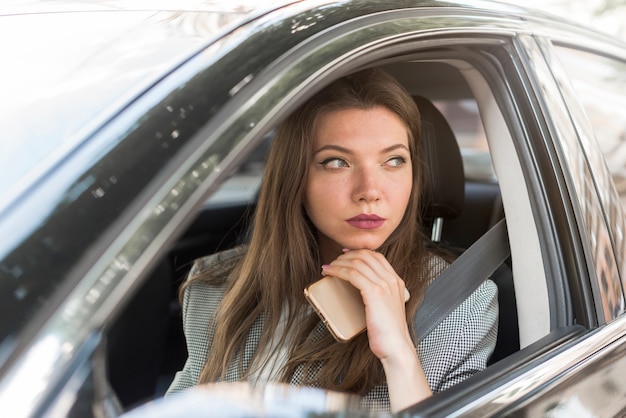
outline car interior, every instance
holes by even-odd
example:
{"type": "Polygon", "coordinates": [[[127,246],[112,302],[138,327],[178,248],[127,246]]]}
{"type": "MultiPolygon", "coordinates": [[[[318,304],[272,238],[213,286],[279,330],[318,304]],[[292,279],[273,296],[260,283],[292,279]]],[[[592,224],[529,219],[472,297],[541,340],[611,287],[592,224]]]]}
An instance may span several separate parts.
{"type": "MultiPolygon", "coordinates": [[[[500,312],[498,342],[489,364],[496,363],[549,333],[548,303],[545,294],[545,273],[540,262],[541,257],[523,174],[515,153],[512,136],[492,90],[482,74],[466,61],[402,60],[378,63],[397,78],[414,97],[423,117],[424,143],[430,146],[428,164],[431,169],[430,198],[426,210],[426,230],[438,229],[432,238],[439,245],[459,251],[467,248],[506,214],[512,257],[491,277],[498,286],[500,312]],[[520,314],[535,311],[534,315],[520,314]]],[[[182,330],[178,289],[195,259],[245,242],[246,233],[254,211],[256,193],[261,180],[264,157],[271,142],[271,128],[266,138],[234,175],[206,202],[189,227],[152,272],[107,332],[108,376],[111,385],[125,410],[164,393],[176,371],[181,369],[186,358],[185,342],[182,330]]]]}

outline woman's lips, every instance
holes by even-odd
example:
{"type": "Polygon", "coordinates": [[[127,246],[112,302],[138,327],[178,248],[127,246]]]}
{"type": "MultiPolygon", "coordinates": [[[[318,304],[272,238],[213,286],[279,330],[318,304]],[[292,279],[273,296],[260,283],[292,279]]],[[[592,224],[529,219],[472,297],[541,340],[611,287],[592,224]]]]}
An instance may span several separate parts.
{"type": "Polygon", "coordinates": [[[384,224],[385,219],[378,216],[374,214],[361,214],[347,220],[346,222],[352,226],[359,229],[374,229],[378,228],[384,224]]]}

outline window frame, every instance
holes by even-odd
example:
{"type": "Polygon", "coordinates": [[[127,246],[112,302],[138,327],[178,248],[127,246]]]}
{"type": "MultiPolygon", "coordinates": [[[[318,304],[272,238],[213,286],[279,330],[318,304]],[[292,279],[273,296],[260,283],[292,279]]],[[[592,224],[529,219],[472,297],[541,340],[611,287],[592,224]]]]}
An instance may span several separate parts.
{"type": "Polygon", "coordinates": [[[596,139],[592,126],[580,101],[565,67],[561,63],[556,48],[563,48],[583,51],[605,57],[610,56],[600,50],[590,49],[572,42],[559,39],[539,38],[538,42],[542,53],[550,64],[550,72],[560,87],[558,98],[553,100],[552,106],[565,109],[571,122],[569,127],[563,129],[569,129],[568,135],[562,134],[560,139],[570,151],[562,153],[562,158],[568,166],[582,166],[580,170],[571,170],[571,174],[577,190],[578,204],[585,212],[585,219],[580,223],[586,225],[584,234],[590,258],[589,264],[597,267],[591,282],[596,309],[598,325],[608,323],[624,313],[626,308],[624,265],[626,261],[626,245],[623,234],[616,233],[616,228],[622,231],[626,230],[624,214],[614,183],[596,139]],[[585,174],[585,178],[577,178],[582,170],[585,174]],[[579,161],[574,161],[574,155],[580,156],[579,161]]]}

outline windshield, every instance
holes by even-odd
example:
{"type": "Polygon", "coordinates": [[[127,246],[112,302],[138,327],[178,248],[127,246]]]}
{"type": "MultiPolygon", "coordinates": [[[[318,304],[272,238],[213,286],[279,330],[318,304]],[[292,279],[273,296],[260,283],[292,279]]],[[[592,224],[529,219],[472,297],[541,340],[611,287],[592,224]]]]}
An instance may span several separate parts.
{"type": "MultiPolygon", "coordinates": [[[[0,14],[0,34],[6,39],[24,39],[24,42],[4,42],[0,48],[3,57],[12,56],[12,60],[4,60],[0,90],[3,99],[0,103],[1,114],[0,165],[4,174],[0,178],[0,230],[4,238],[0,247],[0,285],[3,289],[1,306],[5,319],[0,330],[0,364],[10,355],[19,334],[43,307],[49,306],[50,296],[65,283],[67,270],[87,251],[88,246],[121,213],[127,200],[136,196],[136,190],[129,192],[127,188],[140,187],[165,165],[187,141],[187,136],[169,136],[161,141],[148,141],[155,136],[145,134],[152,126],[140,129],[146,117],[140,105],[123,114],[127,106],[142,95],[155,94],[150,88],[198,53],[203,53],[219,31],[228,30],[246,15],[231,14],[222,18],[211,13],[136,11],[128,12],[88,12],[12,15],[0,14]],[[117,124],[135,133],[130,145],[101,141],[94,147],[90,137],[112,120],[137,121],[135,126],[117,124]],[[102,222],[87,222],[79,216],[83,213],[102,222]],[[32,204],[32,195],[44,198],[44,204],[32,204]],[[70,219],[70,204],[82,208],[70,219]],[[131,170],[135,170],[131,181],[122,181],[131,170]],[[115,184],[115,194],[106,188],[115,184]],[[15,248],[26,242],[20,251],[15,248]],[[53,215],[57,221],[48,223],[53,215]],[[96,147],[94,152],[82,152],[96,147]]],[[[177,104],[177,113],[164,105],[155,110],[153,118],[160,126],[184,119],[193,126],[198,114],[207,115],[207,105],[200,96],[194,104],[197,113],[182,114],[186,107],[177,104]]],[[[168,85],[164,90],[171,91],[182,86],[168,85]]]]}
{"type": "MultiPolygon", "coordinates": [[[[0,103],[0,129],[3,134],[0,140],[0,164],[3,174],[0,178],[0,214],[21,194],[34,184],[112,116],[178,65],[207,46],[215,37],[247,16],[245,8],[237,12],[231,10],[225,14],[166,11],[86,11],[63,13],[7,14],[14,12],[10,4],[2,7],[4,15],[0,15],[0,38],[20,41],[2,43],[0,53],[3,58],[3,76],[0,80],[0,92],[3,99],[0,103]]],[[[43,7],[46,11],[59,3],[42,1],[22,4],[19,9],[29,11],[36,7],[43,7]]],[[[102,2],[111,6],[120,2],[102,2]]]]}

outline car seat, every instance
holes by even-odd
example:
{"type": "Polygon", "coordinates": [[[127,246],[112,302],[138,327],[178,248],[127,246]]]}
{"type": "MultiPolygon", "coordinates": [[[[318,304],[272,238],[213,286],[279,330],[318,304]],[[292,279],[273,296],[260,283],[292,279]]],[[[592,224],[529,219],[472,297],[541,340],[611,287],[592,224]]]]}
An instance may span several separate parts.
{"type": "MultiPolygon", "coordinates": [[[[427,170],[422,206],[426,227],[431,229],[431,239],[436,246],[446,249],[450,252],[458,254],[475,240],[473,219],[463,216],[465,212],[475,216],[479,212],[494,225],[504,215],[501,210],[499,190],[495,184],[491,188],[484,184],[481,189],[491,189],[491,194],[481,191],[479,210],[472,206],[467,207],[466,184],[460,148],[453,132],[446,119],[431,101],[421,96],[413,96],[420,111],[422,122],[422,150],[427,170]],[[484,202],[486,194],[493,199],[490,206],[485,207],[484,202]],[[491,209],[485,214],[485,209],[491,209]]],[[[519,350],[519,337],[516,302],[511,267],[505,263],[490,277],[498,287],[499,317],[499,329],[496,347],[489,362],[493,363],[519,350]]],[[[481,234],[486,232],[491,225],[486,225],[481,234]]],[[[468,189],[473,194],[477,188],[473,187],[468,189]]]]}

